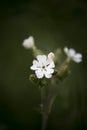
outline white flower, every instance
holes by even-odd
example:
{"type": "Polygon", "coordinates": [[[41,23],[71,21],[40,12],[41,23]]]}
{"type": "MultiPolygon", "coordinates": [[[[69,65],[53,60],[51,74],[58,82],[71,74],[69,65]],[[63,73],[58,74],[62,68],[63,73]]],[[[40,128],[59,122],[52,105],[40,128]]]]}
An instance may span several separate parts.
{"type": "Polygon", "coordinates": [[[36,60],[33,60],[33,64],[30,68],[33,70],[35,70],[35,75],[36,73],[37,78],[39,78],[39,79],[44,77],[45,76],[47,78],[51,78],[53,73],[54,73],[54,69],[55,65],[53,59],[48,57],[49,56],[43,55],[38,55],[36,58],[36,60]]]}
{"type": "Polygon", "coordinates": [[[34,39],[31,35],[30,37],[24,40],[22,45],[27,49],[32,48],[34,45],[34,39]]]}
{"type": "Polygon", "coordinates": [[[77,54],[75,50],[71,48],[69,50],[66,46],[64,49],[64,51],[69,58],[70,58],[77,63],[81,62],[82,60],[82,54],[78,53],[77,54]]]}

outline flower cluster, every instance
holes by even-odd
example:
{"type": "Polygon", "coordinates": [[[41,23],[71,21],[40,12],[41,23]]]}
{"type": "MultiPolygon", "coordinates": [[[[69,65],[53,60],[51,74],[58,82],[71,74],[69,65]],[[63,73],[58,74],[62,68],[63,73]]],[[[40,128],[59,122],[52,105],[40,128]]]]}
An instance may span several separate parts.
{"type": "Polygon", "coordinates": [[[41,93],[41,104],[40,104],[38,109],[39,111],[42,115],[42,130],[45,130],[47,122],[47,120],[48,116],[51,111],[53,103],[54,103],[55,98],[57,94],[56,92],[58,84],[63,81],[63,80],[69,73],[69,67],[68,67],[70,62],[73,61],[77,63],[80,63],[82,60],[82,54],[78,53],[73,49],[72,48],[68,49],[67,47],[64,47],[64,52],[66,55],[67,56],[65,60],[64,58],[64,61],[62,61],[61,54],[62,54],[61,49],[57,48],[54,52],[55,53],[51,52],[50,53],[46,55],[40,50],[35,46],[34,38],[31,35],[29,38],[24,40],[22,45],[27,49],[31,49],[33,53],[34,59],[32,64],[30,68],[30,69],[34,71],[34,74],[31,74],[29,78],[33,84],[34,82],[35,86],[37,84],[39,89],[41,93]]]}
{"type": "MultiPolygon", "coordinates": [[[[42,54],[36,55],[36,59],[33,60],[33,64],[30,68],[30,69],[35,71],[35,74],[38,79],[40,79],[44,77],[47,78],[52,78],[52,76],[55,70],[55,59],[58,59],[56,58],[55,58],[55,54],[52,52],[51,52],[47,55],[42,54]]],[[[64,47],[64,51],[67,56],[67,58],[68,58],[73,61],[77,63],[80,63],[82,60],[82,54],[78,53],[77,54],[75,50],[71,48],[69,49],[66,47],[64,47]]],[[[23,42],[23,46],[27,49],[35,49],[33,50],[36,51],[38,50],[33,48],[35,47],[35,45],[34,38],[31,36],[29,38],[24,40],[23,42]]],[[[36,54],[35,52],[34,53],[36,54]]]]}

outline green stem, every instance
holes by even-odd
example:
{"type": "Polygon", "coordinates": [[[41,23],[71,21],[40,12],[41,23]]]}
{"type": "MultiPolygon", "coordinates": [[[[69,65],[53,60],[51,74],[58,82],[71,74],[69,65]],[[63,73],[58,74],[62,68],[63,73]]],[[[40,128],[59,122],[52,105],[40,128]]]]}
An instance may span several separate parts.
{"type": "Polygon", "coordinates": [[[49,91],[47,102],[47,105],[48,115],[51,110],[52,105],[51,107],[51,101],[52,101],[54,94],[54,90],[55,88],[53,82],[52,80],[51,85],[49,91]]]}
{"type": "Polygon", "coordinates": [[[46,98],[45,87],[42,87],[41,90],[41,103],[42,109],[43,111],[45,106],[46,100],[46,98]]]}
{"type": "Polygon", "coordinates": [[[44,113],[42,119],[42,130],[46,130],[47,123],[48,117],[48,113],[44,113]]]}
{"type": "Polygon", "coordinates": [[[49,112],[51,108],[50,109],[51,105],[51,101],[53,97],[54,93],[54,89],[53,82],[52,80],[51,85],[49,89],[48,98],[47,96],[47,101],[45,101],[45,103],[43,105],[43,111],[42,124],[42,130],[45,130],[47,125],[47,123],[49,112]]]}

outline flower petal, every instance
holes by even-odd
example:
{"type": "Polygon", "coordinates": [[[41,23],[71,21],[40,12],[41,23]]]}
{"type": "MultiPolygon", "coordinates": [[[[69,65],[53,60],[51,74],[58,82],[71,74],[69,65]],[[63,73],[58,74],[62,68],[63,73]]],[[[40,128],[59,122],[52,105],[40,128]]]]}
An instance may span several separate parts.
{"type": "Polygon", "coordinates": [[[34,65],[33,65],[29,68],[32,70],[37,70],[37,67],[34,65]]]}
{"type": "Polygon", "coordinates": [[[32,48],[34,45],[34,39],[31,35],[30,37],[24,40],[22,45],[27,49],[32,48]]]}
{"type": "Polygon", "coordinates": [[[35,71],[35,73],[38,79],[39,77],[39,79],[42,78],[43,78],[44,74],[42,73],[44,72],[39,69],[35,71]]]}
{"type": "Polygon", "coordinates": [[[70,50],[69,48],[68,56],[72,58],[72,56],[73,58],[75,54],[75,50],[71,48],[70,50]]]}
{"type": "Polygon", "coordinates": [[[44,64],[46,63],[46,59],[47,59],[46,55],[39,55],[36,57],[39,62],[39,63],[44,64]]]}
{"type": "Polygon", "coordinates": [[[76,53],[75,57],[78,58],[82,58],[82,54],[78,53],[76,53]]]}
{"type": "Polygon", "coordinates": [[[52,76],[53,75],[49,74],[45,71],[44,73],[46,78],[51,78],[52,76]]]}
{"type": "Polygon", "coordinates": [[[30,69],[35,70],[37,70],[39,68],[39,64],[38,61],[34,60],[33,59],[33,64],[30,68],[30,69]]]}
{"type": "Polygon", "coordinates": [[[37,60],[33,60],[33,66],[34,64],[37,68],[39,66],[39,62],[37,60]]]}
{"type": "Polygon", "coordinates": [[[47,61],[46,65],[50,66],[50,68],[54,68],[55,66],[54,61],[52,59],[48,58],[47,61]]]}
{"type": "Polygon", "coordinates": [[[68,56],[68,51],[69,51],[67,47],[64,47],[64,51],[68,56]]]}
{"type": "Polygon", "coordinates": [[[78,53],[74,56],[73,60],[77,63],[80,63],[82,60],[82,54],[78,53]]]}
{"type": "Polygon", "coordinates": [[[46,71],[47,71],[48,74],[50,74],[54,73],[54,69],[47,67],[46,71]]]}

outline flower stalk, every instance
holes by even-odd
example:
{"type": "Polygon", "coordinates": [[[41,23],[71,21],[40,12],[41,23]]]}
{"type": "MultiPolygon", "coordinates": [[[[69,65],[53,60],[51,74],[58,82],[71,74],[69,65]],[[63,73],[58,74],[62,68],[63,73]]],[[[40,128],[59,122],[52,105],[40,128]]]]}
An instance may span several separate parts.
{"type": "Polygon", "coordinates": [[[45,130],[47,125],[48,115],[50,114],[52,105],[51,103],[54,96],[54,88],[55,90],[54,84],[52,79],[51,81],[51,86],[49,88],[48,95],[46,99],[45,100],[45,104],[43,101],[43,109],[42,122],[42,130],[45,130]]]}
{"type": "Polygon", "coordinates": [[[76,53],[76,51],[75,50],[71,48],[69,49],[66,47],[64,47],[64,51],[66,55],[67,56],[65,60],[63,60],[65,62],[62,62],[62,58],[61,59],[62,53],[62,52],[60,48],[56,49],[53,54],[53,52],[51,52],[47,55],[43,54],[41,50],[38,49],[35,45],[34,39],[31,35],[30,37],[24,40],[22,45],[27,49],[31,49],[33,53],[34,59],[31,67],[29,68],[34,71],[34,74],[31,74],[29,78],[31,82],[35,84],[36,85],[38,85],[41,93],[41,102],[40,109],[42,116],[42,130],[46,130],[47,125],[48,117],[51,112],[52,107],[54,100],[56,96],[56,87],[58,87],[59,83],[63,81],[63,80],[67,75],[69,71],[69,64],[72,60],[73,61],[77,63],[80,63],[82,60],[82,54],[80,53],[76,53]]]}

